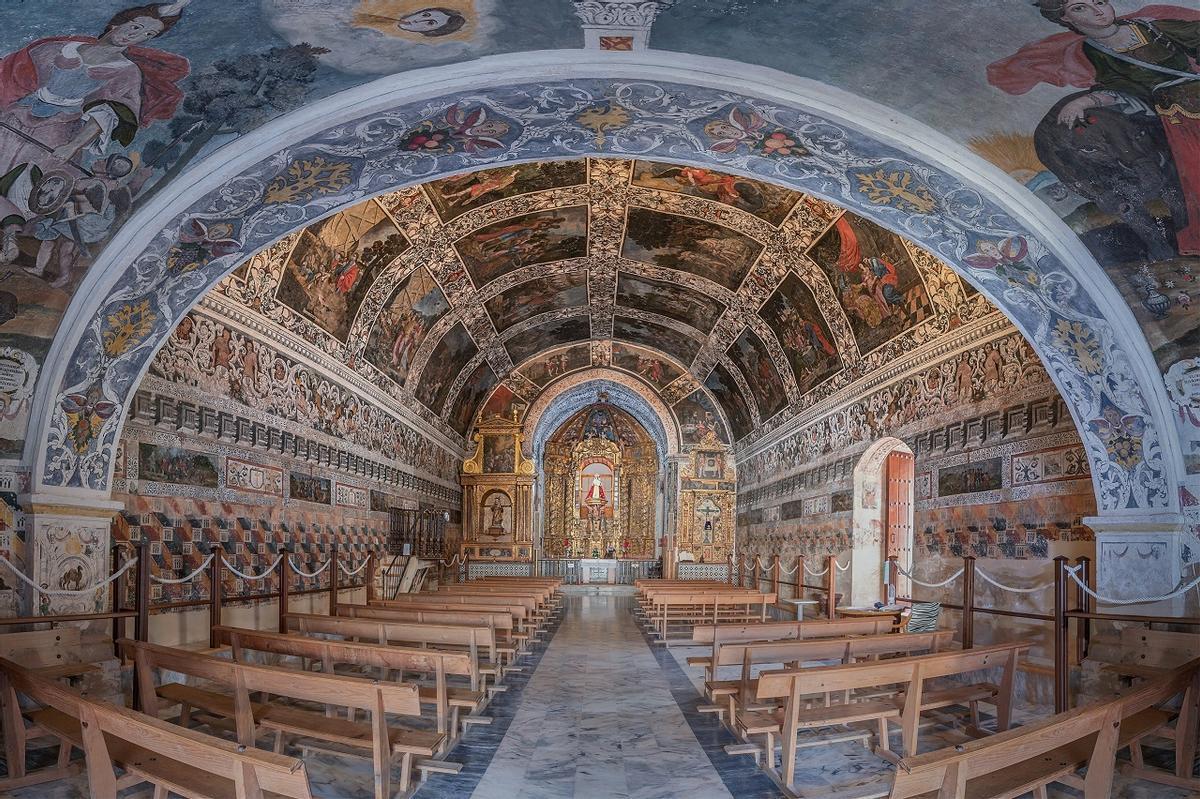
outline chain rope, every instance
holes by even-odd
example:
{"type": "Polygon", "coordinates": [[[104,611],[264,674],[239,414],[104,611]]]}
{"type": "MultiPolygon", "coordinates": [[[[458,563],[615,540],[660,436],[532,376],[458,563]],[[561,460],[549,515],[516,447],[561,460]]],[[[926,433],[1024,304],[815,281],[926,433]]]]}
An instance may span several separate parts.
{"type": "Polygon", "coordinates": [[[9,559],[0,555],[0,559],[17,578],[26,583],[39,593],[48,596],[79,596],[93,593],[98,590],[105,587],[116,580],[137,562],[138,558],[136,556],[125,562],[122,567],[105,579],[87,588],[75,590],[60,589],[56,590],[49,590],[38,585],[17,568],[9,559]]]}
{"type": "Polygon", "coordinates": [[[251,575],[240,571],[236,568],[222,555],[221,559],[222,564],[231,572],[244,580],[257,581],[266,579],[275,569],[282,560],[284,556],[281,552],[277,557],[265,571],[258,575],[251,575]]]}
{"type": "Polygon", "coordinates": [[[178,579],[172,578],[167,578],[151,575],[150,579],[158,583],[171,585],[187,583],[196,578],[209,566],[215,557],[215,554],[210,554],[197,569],[186,576],[178,579]]]}
{"type": "Polygon", "coordinates": [[[1082,564],[1074,567],[1065,567],[1067,572],[1079,587],[1092,597],[1102,603],[1114,605],[1133,605],[1154,603],[1174,598],[1183,594],[1200,584],[1200,576],[1190,582],[1175,589],[1167,594],[1156,596],[1140,596],[1124,599],[1117,599],[1105,597],[1097,593],[1087,586],[1079,577],[1078,572],[1082,570],[1082,564]]]}
{"type": "Polygon", "coordinates": [[[311,573],[305,572],[298,567],[293,559],[289,555],[289,563],[294,573],[303,578],[313,578],[317,577],[330,567],[332,560],[328,560],[321,566],[311,573]]]}

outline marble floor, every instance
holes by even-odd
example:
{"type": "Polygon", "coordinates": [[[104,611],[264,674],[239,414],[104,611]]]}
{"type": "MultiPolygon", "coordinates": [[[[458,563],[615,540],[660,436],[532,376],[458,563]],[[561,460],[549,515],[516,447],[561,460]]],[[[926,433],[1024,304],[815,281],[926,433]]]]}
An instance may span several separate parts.
{"type": "MultiPolygon", "coordinates": [[[[722,748],[733,740],[711,715],[698,713],[701,671],[686,665],[686,657],[705,652],[696,648],[654,645],[634,620],[632,595],[607,592],[567,594],[560,619],[549,629],[545,641],[521,662],[525,670],[507,677],[508,690],[496,696],[486,711],[493,723],[473,728],[445,759],[464,765],[458,775],[434,775],[416,791],[415,799],[764,799],[783,795],[747,756],[728,757],[722,748]]],[[[855,742],[802,749],[796,781],[803,797],[885,796],[892,767],[855,742]]],[[[368,799],[373,795],[370,763],[310,752],[306,761],[314,793],[320,799],[368,799]]],[[[1,795],[0,799],[83,799],[89,795],[85,776],[1,795]]],[[[1119,777],[1111,795],[1119,799],[1182,799],[1195,794],[1119,777]]],[[[923,733],[922,752],[966,740],[954,715],[946,714],[923,733]]],[[[1021,707],[1017,721],[1028,721],[1045,713],[1044,708],[1021,707]]],[[[1052,786],[1049,795],[1055,799],[1073,799],[1081,794],[1052,786]]],[[[122,792],[122,798],[149,796],[149,791],[122,792]]],[[[42,759],[50,761],[54,750],[47,750],[42,759]]]]}

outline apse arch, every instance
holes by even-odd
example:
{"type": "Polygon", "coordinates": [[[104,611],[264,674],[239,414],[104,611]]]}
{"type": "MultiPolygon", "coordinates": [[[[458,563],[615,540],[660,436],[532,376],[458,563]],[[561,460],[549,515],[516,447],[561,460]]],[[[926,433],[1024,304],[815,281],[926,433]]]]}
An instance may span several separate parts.
{"type": "Polygon", "coordinates": [[[523,440],[529,448],[535,463],[541,463],[546,441],[572,416],[588,406],[596,403],[601,392],[607,393],[609,403],[629,413],[654,438],[660,464],[665,466],[669,457],[679,453],[680,434],[678,425],[668,408],[631,377],[609,369],[588,369],[552,384],[537,399],[525,415],[523,440]]]}
{"type": "Polygon", "coordinates": [[[35,397],[26,449],[35,493],[62,490],[105,497],[111,484],[116,441],[133,393],[151,358],[178,320],[216,281],[250,255],[288,233],[360,200],[408,185],[486,167],[554,158],[616,155],[709,166],[802,191],[845,207],[925,247],[963,275],[1008,315],[1034,346],[1068,404],[1091,460],[1098,505],[1108,514],[1177,510],[1183,464],[1163,383],[1143,334],[1111,281],[1068,228],[1033,196],[993,166],[921,124],[840,90],[783,73],[719,59],[652,52],[611,54],[572,51],[516,54],[391,76],[307,106],[225,146],[179,178],[128,222],[99,256],[75,296],[51,347],[35,397]],[[466,103],[486,110],[499,133],[498,148],[460,140],[446,152],[413,152],[401,146],[413,126],[438,122],[466,103]],[[966,259],[974,252],[1015,235],[1026,239],[1033,282],[999,275],[966,259]],[[225,255],[199,241],[199,254],[186,262],[176,257],[185,227],[231,221],[238,249],[225,255]],[[786,158],[756,149],[746,120],[777,129],[801,143],[803,152],[786,158]],[[141,313],[137,335],[113,337],[110,330],[133,309],[141,313]]]}

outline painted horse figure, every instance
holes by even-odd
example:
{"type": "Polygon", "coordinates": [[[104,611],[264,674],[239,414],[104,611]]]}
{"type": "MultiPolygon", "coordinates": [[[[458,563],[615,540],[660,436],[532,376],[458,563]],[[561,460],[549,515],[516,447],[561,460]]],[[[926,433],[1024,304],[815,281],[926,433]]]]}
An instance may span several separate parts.
{"type": "Polygon", "coordinates": [[[1069,188],[1081,196],[1094,202],[1101,211],[1116,216],[1128,225],[1143,243],[1151,260],[1167,260],[1177,255],[1166,232],[1150,211],[1148,203],[1161,200],[1170,211],[1174,230],[1187,226],[1188,216],[1180,182],[1161,121],[1154,114],[1132,113],[1105,107],[1089,108],[1083,122],[1069,127],[1058,122],[1058,115],[1064,105],[1085,93],[1076,93],[1063,98],[1052,107],[1036,128],[1034,139],[1037,153],[1043,164],[1069,188]]]}

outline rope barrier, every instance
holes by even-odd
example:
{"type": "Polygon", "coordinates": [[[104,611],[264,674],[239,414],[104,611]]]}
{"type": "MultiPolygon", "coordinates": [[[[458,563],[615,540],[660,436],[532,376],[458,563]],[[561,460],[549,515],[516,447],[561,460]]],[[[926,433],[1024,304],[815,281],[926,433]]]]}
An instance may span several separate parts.
{"type": "Polygon", "coordinates": [[[228,570],[237,576],[245,580],[256,581],[266,579],[275,569],[282,560],[284,556],[281,552],[277,557],[273,563],[262,573],[258,575],[250,575],[242,572],[235,568],[227,559],[222,556],[221,561],[228,570]]]}
{"type": "Polygon", "coordinates": [[[1076,583],[1080,587],[1089,595],[1101,603],[1115,605],[1128,605],[1147,604],[1167,600],[1183,594],[1200,584],[1200,577],[1196,578],[1189,583],[1179,587],[1164,595],[1156,596],[1141,596],[1124,599],[1115,599],[1102,596],[1091,589],[1078,577],[1078,572],[1082,569],[1082,565],[1072,567],[1065,567],[1067,572],[1076,583]]]}
{"type": "Polygon", "coordinates": [[[294,560],[289,557],[289,563],[293,571],[299,576],[303,578],[313,578],[317,577],[327,569],[333,561],[332,560],[328,560],[313,572],[309,573],[305,572],[295,565],[294,560]]]}
{"type": "Polygon", "coordinates": [[[849,562],[846,566],[842,566],[840,562],[839,563],[835,558],[834,563],[838,569],[843,572],[847,571],[850,567],[849,562]]]}
{"type": "Polygon", "coordinates": [[[171,585],[187,583],[199,576],[210,565],[216,554],[210,554],[196,570],[184,577],[179,579],[165,578],[151,575],[150,579],[158,583],[171,585]]]}
{"type": "Polygon", "coordinates": [[[910,579],[914,584],[928,588],[938,588],[946,586],[957,579],[965,572],[965,568],[961,568],[947,579],[938,583],[929,583],[923,582],[915,578],[912,573],[905,570],[897,565],[897,571],[910,579]]]}
{"type": "Polygon", "coordinates": [[[823,576],[828,573],[830,567],[826,566],[824,570],[818,571],[814,571],[808,567],[807,562],[804,566],[805,572],[811,576],[815,577],[819,577],[823,576]]]}
{"type": "Polygon", "coordinates": [[[1053,580],[1038,586],[1027,588],[1018,588],[1005,585],[1000,583],[991,577],[985,572],[980,569],[976,568],[976,574],[994,586],[1003,590],[1015,593],[1035,593],[1046,590],[1055,584],[1053,580]]]}
{"type": "Polygon", "coordinates": [[[32,587],[38,593],[48,596],[76,596],[90,594],[108,585],[117,579],[136,563],[138,559],[136,556],[125,562],[122,567],[107,578],[87,588],[75,590],[68,590],[64,589],[54,590],[44,589],[23,573],[10,561],[6,557],[0,556],[0,560],[6,565],[15,576],[32,587]]]}
{"type": "Polygon", "coordinates": [[[338,564],[339,568],[345,576],[353,577],[362,572],[370,562],[370,558],[364,560],[358,567],[352,570],[340,562],[338,564]]]}
{"type": "Polygon", "coordinates": [[[798,571],[799,565],[794,565],[791,570],[786,569],[780,565],[780,573],[790,576],[798,571]]]}

